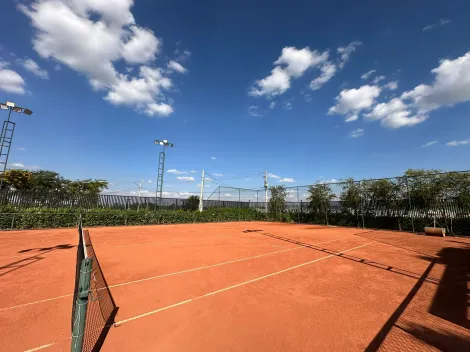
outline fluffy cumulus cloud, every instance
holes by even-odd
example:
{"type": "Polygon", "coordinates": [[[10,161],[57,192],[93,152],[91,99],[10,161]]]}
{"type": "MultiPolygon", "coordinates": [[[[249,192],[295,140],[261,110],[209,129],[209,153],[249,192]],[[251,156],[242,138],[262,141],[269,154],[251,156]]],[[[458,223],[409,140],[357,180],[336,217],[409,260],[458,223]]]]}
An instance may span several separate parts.
{"type": "Polygon", "coordinates": [[[319,52],[315,50],[313,51],[307,47],[302,49],[297,49],[294,47],[285,47],[282,51],[281,56],[273,64],[277,66],[271,71],[271,74],[263,79],[256,81],[254,85],[249,92],[250,95],[255,96],[275,96],[283,93],[290,88],[291,83],[291,79],[301,77],[310,67],[318,67],[328,60],[328,52],[319,52]]]}
{"type": "Polygon", "coordinates": [[[186,73],[189,71],[179,63],[175,61],[171,60],[170,61],[168,64],[168,69],[181,73],[186,73]]]}
{"type": "Polygon", "coordinates": [[[28,58],[23,60],[18,60],[18,61],[26,70],[43,79],[48,79],[49,77],[47,70],[43,69],[41,69],[37,63],[33,60],[28,58]]]}
{"type": "Polygon", "coordinates": [[[412,126],[422,122],[427,119],[427,115],[421,114],[413,114],[407,105],[399,98],[395,98],[386,103],[382,103],[375,105],[371,112],[365,115],[367,119],[376,120],[381,120],[381,124],[386,127],[395,128],[407,126],[412,126]]]}
{"type": "MultiPolygon", "coordinates": [[[[396,128],[413,126],[426,121],[429,117],[430,112],[437,109],[465,102],[470,101],[470,51],[464,55],[453,60],[447,59],[440,62],[439,66],[435,68],[431,71],[434,76],[433,84],[420,84],[413,89],[402,93],[400,97],[395,97],[388,101],[369,104],[364,115],[366,119],[381,121],[381,125],[388,128],[396,128]]],[[[349,108],[352,104],[344,103],[342,97],[343,91],[337,99],[338,101],[337,105],[330,109],[330,113],[334,113],[345,114],[354,109],[349,108]]],[[[397,82],[390,82],[383,87],[393,90],[398,88],[397,82]]],[[[369,103],[371,99],[366,99],[369,103]]],[[[355,92],[357,96],[357,89],[355,92]]],[[[373,99],[375,101],[377,97],[373,99]]]]}
{"type": "Polygon", "coordinates": [[[439,66],[431,71],[434,75],[434,82],[430,85],[420,84],[412,90],[402,94],[402,98],[409,100],[421,111],[429,111],[437,109],[444,106],[451,106],[458,103],[465,102],[470,100],[470,52],[467,52],[465,55],[453,60],[446,59],[441,61],[439,66]]]}
{"type": "Polygon", "coordinates": [[[311,81],[310,86],[311,90],[318,90],[336,74],[347,62],[352,54],[361,43],[356,41],[344,47],[340,47],[336,50],[339,57],[336,61],[329,59],[330,55],[328,50],[322,52],[315,50],[311,50],[308,46],[302,49],[298,49],[294,47],[287,47],[283,48],[281,55],[274,63],[275,67],[272,70],[270,75],[255,82],[249,91],[249,95],[257,97],[261,96],[265,96],[269,98],[285,93],[291,87],[291,83],[293,79],[301,77],[311,68],[316,68],[320,70],[320,75],[311,81]]]}
{"type": "Polygon", "coordinates": [[[356,114],[362,110],[369,108],[374,104],[375,100],[381,93],[381,88],[377,86],[365,85],[357,89],[348,89],[341,91],[339,95],[335,98],[337,103],[329,109],[329,114],[339,114],[344,115],[352,113],[356,114]]]}
{"type": "Polygon", "coordinates": [[[396,81],[392,81],[384,85],[384,88],[391,90],[396,90],[398,87],[398,82],[396,81]]]}
{"type": "Polygon", "coordinates": [[[311,81],[310,86],[311,90],[317,90],[319,89],[334,76],[337,70],[337,69],[336,65],[330,62],[326,62],[321,68],[321,72],[320,76],[311,81]]]}
{"type": "Polygon", "coordinates": [[[0,68],[0,90],[8,93],[23,94],[25,93],[25,82],[23,78],[16,72],[12,70],[8,69],[4,69],[0,68]]]}
{"type": "Polygon", "coordinates": [[[172,86],[171,80],[164,76],[164,71],[153,66],[153,62],[161,48],[161,42],[150,29],[144,28],[137,25],[131,12],[134,0],[34,0],[27,5],[19,5],[20,10],[28,16],[35,31],[33,39],[33,47],[40,57],[53,59],[87,77],[94,90],[103,90],[107,93],[105,99],[113,104],[130,106],[147,115],[169,115],[174,111],[163,92],[172,86]],[[134,76],[124,69],[125,73],[119,71],[115,68],[118,61],[133,65],[141,65],[134,76]]]}

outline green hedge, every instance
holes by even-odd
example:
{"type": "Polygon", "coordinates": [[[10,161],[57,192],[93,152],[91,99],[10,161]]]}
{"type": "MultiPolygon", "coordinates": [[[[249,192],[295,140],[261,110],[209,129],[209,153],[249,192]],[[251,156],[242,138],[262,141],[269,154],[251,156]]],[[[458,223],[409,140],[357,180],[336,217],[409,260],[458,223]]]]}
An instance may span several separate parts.
{"type": "Polygon", "coordinates": [[[266,216],[255,209],[233,208],[210,208],[201,212],[195,211],[173,210],[160,209],[156,211],[138,210],[112,210],[106,209],[87,212],[82,212],[68,208],[60,209],[46,209],[39,212],[37,209],[21,209],[21,211],[10,208],[2,208],[0,212],[0,229],[30,229],[76,227],[79,215],[81,214],[84,226],[115,226],[136,225],[169,224],[199,223],[241,221],[266,220],[266,216]]]}

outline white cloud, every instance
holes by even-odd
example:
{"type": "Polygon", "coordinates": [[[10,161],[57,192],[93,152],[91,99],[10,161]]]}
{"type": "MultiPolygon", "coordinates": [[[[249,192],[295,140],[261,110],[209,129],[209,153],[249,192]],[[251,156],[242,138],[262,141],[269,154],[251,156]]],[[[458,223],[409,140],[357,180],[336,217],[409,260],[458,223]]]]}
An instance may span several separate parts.
{"type": "Polygon", "coordinates": [[[448,19],[439,19],[436,23],[429,25],[427,25],[421,30],[426,31],[427,31],[436,27],[451,23],[452,21],[448,19]]]}
{"type": "Polygon", "coordinates": [[[191,170],[190,173],[197,173],[199,171],[193,170],[191,170]]]}
{"type": "Polygon", "coordinates": [[[360,128],[359,128],[355,130],[351,131],[349,135],[351,138],[356,138],[360,137],[364,135],[364,130],[360,128]]]}
{"type": "Polygon", "coordinates": [[[403,99],[412,101],[413,105],[423,112],[430,111],[445,106],[451,106],[458,103],[465,102],[470,100],[470,51],[464,55],[454,60],[442,60],[439,66],[431,71],[435,75],[433,85],[419,85],[412,90],[402,94],[403,99]]]}
{"type": "Polygon", "coordinates": [[[271,71],[271,75],[263,79],[256,81],[255,84],[258,88],[252,87],[249,94],[253,96],[264,96],[262,95],[273,96],[283,94],[286,90],[290,88],[290,77],[281,67],[276,67],[271,71]]]}
{"type": "Polygon", "coordinates": [[[286,66],[284,70],[291,77],[301,77],[308,68],[317,66],[325,62],[328,58],[328,51],[321,53],[317,51],[312,51],[307,47],[299,50],[294,47],[286,47],[282,49],[282,53],[278,60],[273,63],[279,65],[285,64],[286,66]]]}
{"type": "Polygon", "coordinates": [[[386,127],[393,128],[398,128],[406,126],[412,126],[420,123],[426,120],[428,116],[423,114],[419,114],[413,115],[409,107],[405,105],[403,101],[399,98],[395,98],[386,103],[381,103],[376,105],[371,112],[365,115],[367,119],[376,120],[381,120],[381,124],[386,127]]]}
{"type": "Polygon", "coordinates": [[[31,59],[28,58],[24,60],[18,60],[19,63],[27,70],[31,72],[37,76],[43,79],[49,79],[49,76],[47,70],[43,69],[41,69],[37,63],[31,59]]]}
{"type": "Polygon", "coordinates": [[[173,71],[174,71],[181,73],[185,73],[189,71],[179,63],[175,61],[171,60],[170,61],[168,64],[168,68],[173,71]]]}
{"type": "Polygon", "coordinates": [[[248,109],[248,114],[251,116],[256,117],[260,117],[264,115],[264,113],[259,106],[250,106],[248,109]]]}
{"type": "Polygon", "coordinates": [[[279,179],[281,179],[281,177],[277,175],[270,173],[268,174],[268,178],[279,179]]]}
{"type": "Polygon", "coordinates": [[[271,103],[270,101],[269,107],[271,110],[275,108],[276,104],[275,100],[274,102],[273,100],[271,103]]]}
{"type": "Polygon", "coordinates": [[[384,84],[384,88],[392,90],[396,90],[398,87],[398,83],[397,81],[394,81],[390,82],[385,85],[384,84]]]}
{"type": "Polygon", "coordinates": [[[463,145],[469,145],[470,143],[470,139],[465,139],[467,140],[463,140],[457,141],[458,140],[451,141],[446,143],[447,146],[452,147],[463,145]]]}
{"type": "Polygon", "coordinates": [[[425,143],[425,144],[420,147],[424,147],[423,148],[429,147],[438,143],[437,141],[431,141],[427,143],[425,143]]]}
{"type": "Polygon", "coordinates": [[[155,37],[154,33],[148,29],[141,28],[133,24],[130,28],[131,33],[129,33],[130,39],[122,45],[122,56],[127,63],[134,64],[143,64],[155,60],[160,47],[160,43],[159,39],[155,37]]]}
{"type": "Polygon", "coordinates": [[[341,56],[341,60],[339,64],[339,68],[343,68],[346,62],[349,61],[350,57],[354,51],[356,51],[358,47],[362,44],[360,41],[353,41],[345,47],[340,47],[336,50],[341,56]]]}
{"type": "Polygon", "coordinates": [[[320,76],[311,81],[310,85],[310,89],[314,90],[318,90],[319,89],[334,76],[337,70],[336,65],[330,62],[326,62],[321,68],[321,72],[320,76]]]}
{"type": "Polygon", "coordinates": [[[348,117],[345,121],[346,122],[352,122],[358,120],[358,114],[356,113],[357,114],[353,114],[348,117]]]}
{"type": "Polygon", "coordinates": [[[233,195],[229,193],[225,193],[224,196],[225,197],[233,197],[233,195]]]}
{"type": "Polygon", "coordinates": [[[374,84],[378,84],[378,83],[386,78],[386,77],[382,75],[383,76],[378,76],[374,78],[373,82],[374,84]]]}
{"type": "Polygon", "coordinates": [[[23,147],[19,147],[15,149],[21,151],[26,151],[27,149],[23,147]]]}
{"type": "Polygon", "coordinates": [[[152,180],[148,180],[149,185],[150,184],[154,182],[152,180]]]}
{"type": "Polygon", "coordinates": [[[328,114],[342,114],[342,115],[350,113],[350,112],[357,113],[362,110],[370,107],[374,104],[375,100],[381,93],[381,88],[377,86],[365,85],[357,89],[347,89],[340,92],[339,96],[336,97],[336,105],[329,109],[328,114]]]}
{"type": "Polygon", "coordinates": [[[107,92],[105,99],[116,105],[125,105],[133,107],[139,112],[151,115],[169,115],[174,111],[162,91],[171,87],[171,80],[163,76],[163,71],[149,66],[150,62],[154,61],[161,45],[159,40],[151,30],[137,26],[130,10],[134,3],[134,0],[33,0],[29,5],[18,5],[20,10],[28,16],[35,31],[33,39],[33,48],[41,57],[54,59],[59,63],[68,67],[87,77],[94,90],[103,90],[107,92]],[[148,64],[141,67],[136,77],[118,72],[114,65],[122,61],[132,64],[148,64]]]}
{"type": "Polygon", "coordinates": [[[292,178],[283,178],[281,179],[277,182],[284,183],[293,183],[296,181],[292,178]]]}
{"type": "Polygon", "coordinates": [[[195,180],[195,178],[190,176],[179,176],[175,178],[178,180],[190,182],[194,182],[195,180]]]}
{"type": "Polygon", "coordinates": [[[166,172],[168,173],[177,174],[177,175],[186,174],[189,172],[185,171],[180,171],[176,169],[170,169],[166,172]]]}
{"type": "Polygon", "coordinates": [[[20,163],[12,163],[8,165],[12,168],[24,168],[25,166],[24,164],[20,163]]]}
{"type": "Polygon", "coordinates": [[[0,69],[0,90],[10,93],[23,94],[25,93],[25,82],[23,78],[16,72],[8,69],[0,69]]]}
{"type": "Polygon", "coordinates": [[[211,160],[216,160],[216,157],[212,156],[214,157],[211,157],[211,160]]]}
{"type": "Polygon", "coordinates": [[[284,101],[283,104],[283,108],[286,110],[292,110],[292,105],[291,101],[287,100],[288,101],[284,101]]]}
{"type": "Polygon", "coordinates": [[[256,81],[249,94],[253,96],[275,96],[283,93],[290,88],[290,83],[291,79],[301,77],[310,67],[318,67],[328,60],[328,51],[321,53],[315,50],[311,51],[308,47],[301,49],[297,49],[294,47],[285,47],[282,51],[281,56],[273,63],[277,66],[272,70],[270,75],[263,79],[256,81]]]}
{"type": "Polygon", "coordinates": [[[212,173],[213,176],[217,177],[221,177],[224,175],[220,173],[212,173]]]}
{"type": "Polygon", "coordinates": [[[61,71],[62,69],[62,67],[58,64],[57,63],[54,67],[54,70],[57,71],[61,71]]]}
{"type": "Polygon", "coordinates": [[[367,72],[362,75],[361,74],[361,79],[365,80],[369,78],[370,76],[376,72],[376,71],[377,70],[373,69],[367,72]]]}

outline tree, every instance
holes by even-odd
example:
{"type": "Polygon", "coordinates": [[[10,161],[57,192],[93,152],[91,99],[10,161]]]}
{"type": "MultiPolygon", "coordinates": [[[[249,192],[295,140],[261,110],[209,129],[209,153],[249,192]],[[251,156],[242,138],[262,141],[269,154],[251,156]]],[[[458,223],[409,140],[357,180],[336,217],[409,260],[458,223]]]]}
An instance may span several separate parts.
{"type": "Polygon", "coordinates": [[[23,190],[28,188],[30,183],[31,177],[31,173],[25,170],[15,169],[5,171],[1,176],[3,178],[3,182],[2,189],[6,189],[23,190]]]}
{"type": "Polygon", "coordinates": [[[268,207],[269,212],[274,214],[278,214],[284,212],[286,206],[285,205],[285,199],[287,195],[287,192],[284,186],[270,186],[269,189],[271,196],[269,200],[268,207]]]}
{"type": "Polygon", "coordinates": [[[199,196],[195,195],[193,195],[188,198],[188,199],[184,201],[182,208],[185,210],[187,210],[194,211],[198,209],[200,200],[199,196]]]}
{"type": "Polygon", "coordinates": [[[363,207],[366,213],[373,213],[373,215],[380,215],[391,216],[392,214],[397,208],[400,201],[400,190],[402,186],[399,182],[393,182],[393,180],[387,179],[380,179],[378,180],[372,180],[362,181],[361,183],[363,207]]]}
{"type": "Polygon", "coordinates": [[[318,183],[308,187],[309,196],[306,198],[309,202],[309,207],[312,212],[316,214],[325,213],[329,211],[330,207],[330,203],[335,197],[332,191],[330,186],[327,184],[322,184],[318,183]]]}
{"type": "Polygon", "coordinates": [[[345,211],[357,215],[358,211],[361,207],[361,189],[359,184],[351,178],[347,178],[342,185],[343,190],[340,196],[341,205],[344,212],[345,211]]]}

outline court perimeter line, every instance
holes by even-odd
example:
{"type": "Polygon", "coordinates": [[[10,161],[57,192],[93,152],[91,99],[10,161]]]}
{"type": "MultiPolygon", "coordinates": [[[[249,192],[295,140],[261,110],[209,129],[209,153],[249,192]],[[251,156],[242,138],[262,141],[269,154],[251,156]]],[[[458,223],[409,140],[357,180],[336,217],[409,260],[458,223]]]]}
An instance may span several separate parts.
{"type": "Polygon", "coordinates": [[[47,348],[52,346],[56,344],[54,341],[53,343],[51,343],[43,345],[30,349],[23,351],[26,352],[32,352],[47,348]]]}
{"type": "Polygon", "coordinates": [[[179,306],[188,303],[210,296],[242,286],[267,278],[289,271],[332,257],[336,257],[340,254],[348,252],[357,249],[361,248],[376,242],[377,241],[373,241],[363,245],[352,248],[332,254],[301,264],[266,275],[247,281],[234,285],[215,291],[190,299],[176,303],[172,305],[155,310],[136,316],[116,322],[114,325],[118,325],[149,316],[165,310],[179,306]]]}
{"type": "MultiPolygon", "coordinates": [[[[152,280],[164,277],[171,276],[194,271],[206,269],[238,262],[249,260],[280,253],[294,250],[298,249],[305,248],[304,246],[299,246],[279,251],[271,252],[255,256],[243,258],[225,262],[223,262],[207,266],[200,267],[177,272],[169,273],[138,280],[130,281],[118,284],[107,286],[110,288],[128,285],[152,280]]],[[[0,307],[0,311],[3,311],[11,309],[19,308],[27,306],[46,302],[73,296],[73,292],[72,294],[68,294],[37,301],[31,302],[9,307],[1,308],[0,307]]],[[[332,240],[314,243],[312,245],[337,241],[354,236],[348,236],[343,238],[339,239],[332,240]]]]}

